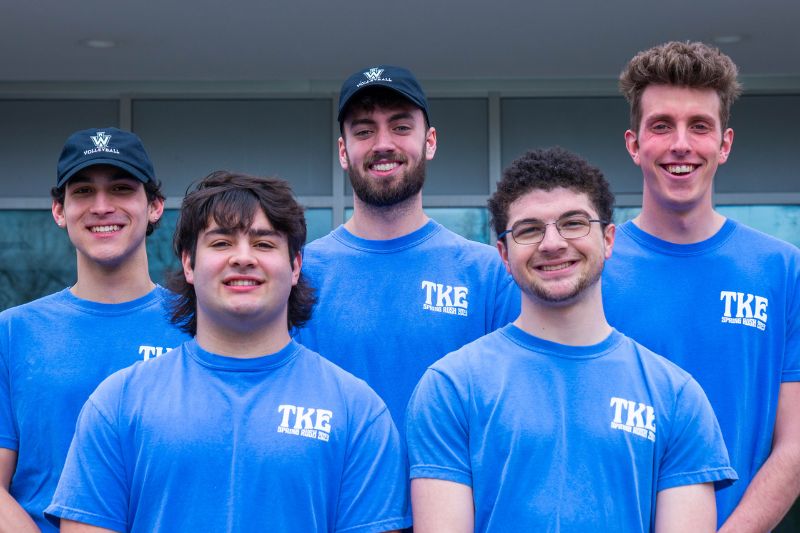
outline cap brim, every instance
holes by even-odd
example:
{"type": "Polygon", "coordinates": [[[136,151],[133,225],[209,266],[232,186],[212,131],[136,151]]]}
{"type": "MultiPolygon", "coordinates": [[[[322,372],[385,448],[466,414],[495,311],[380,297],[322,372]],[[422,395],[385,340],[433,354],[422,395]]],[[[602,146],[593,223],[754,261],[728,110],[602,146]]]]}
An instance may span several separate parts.
{"type": "Polygon", "coordinates": [[[389,83],[375,82],[370,82],[372,83],[366,84],[352,92],[347,99],[340,107],[339,112],[336,120],[341,124],[343,118],[343,114],[354,97],[364,91],[376,87],[381,87],[389,89],[402,96],[407,100],[422,110],[427,119],[427,111],[424,105],[408,94],[404,91],[389,83]]]}
{"type": "Polygon", "coordinates": [[[97,158],[78,164],[58,179],[56,187],[60,188],[72,177],[78,172],[88,167],[103,164],[112,166],[126,171],[143,183],[151,181],[150,177],[145,174],[138,169],[124,162],[115,159],[107,158],[97,158]]]}

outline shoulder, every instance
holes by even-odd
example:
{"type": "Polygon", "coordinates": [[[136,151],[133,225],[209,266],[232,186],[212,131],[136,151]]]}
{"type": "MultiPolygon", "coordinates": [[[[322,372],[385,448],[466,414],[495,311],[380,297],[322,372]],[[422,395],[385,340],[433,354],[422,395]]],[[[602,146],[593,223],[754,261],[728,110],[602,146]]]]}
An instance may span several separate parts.
{"type": "Polygon", "coordinates": [[[44,312],[50,311],[55,308],[65,305],[65,293],[70,289],[64,289],[55,293],[47,295],[20,305],[6,309],[0,313],[0,319],[8,319],[22,317],[33,314],[38,314],[44,312]]]}
{"type": "Polygon", "coordinates": [[[694,381],[693,377],[686,371],[668,359],[658,354],[631,338],[621,334],[622,338],[617,350],[623,353],[623,357],[631,359],[630,363],[640,367],[648,380],[652,381],[661,391],[665,389],[672,394],[677,394],[686,384],[694,381]]]}
{"type": "Polygon", "coordinates": [[[299,366],[298,370],[302,375],[302,379],[310,385],[316,388],[321,394],[332,395],[356,410],[363,409],[375,415],[387,409],[384,402],[365,381],[353,375],[314,351],[298,343],[299,349],[297,360],[299,366]]]}

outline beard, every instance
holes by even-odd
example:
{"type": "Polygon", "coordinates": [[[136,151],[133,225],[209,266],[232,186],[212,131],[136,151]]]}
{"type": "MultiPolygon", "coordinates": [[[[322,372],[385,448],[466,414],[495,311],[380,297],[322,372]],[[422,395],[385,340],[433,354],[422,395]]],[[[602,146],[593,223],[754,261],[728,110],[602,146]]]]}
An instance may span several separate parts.
{"type": "Polygon", "coordinates": [[[540,283],[533,279],[525,280],[513,276],[515,280],[523,292],[532,297],[540,301],[552,304],[567,304],[576,300],[585,292],[594,285],[599,282],[604,266],[604,262],[602,261],[598,264],[594,264],[588,265],[588,269],[582,273],[572,286],[565,290],[555,291],[545,285],[540,283]]]}
{"type": "Polygon", "coordinates": [[[374,162],[384,158],[398,159],[403,163],[407,162],[406,158],[397,154],[390,154],[379,152],[375,153],[369,160],[365,161],[364,169],[358,169],[348,164],[348,175],[354,192],[359,199],[366,204],[375,207],[389,207],[400,203],[418,194],[424,185],[426,174],[426,148],[424,144],[419,162],[413,167],[409,168],[401,175],[384,178],[378,178],[367,176],[368,167],[374,162]]]}

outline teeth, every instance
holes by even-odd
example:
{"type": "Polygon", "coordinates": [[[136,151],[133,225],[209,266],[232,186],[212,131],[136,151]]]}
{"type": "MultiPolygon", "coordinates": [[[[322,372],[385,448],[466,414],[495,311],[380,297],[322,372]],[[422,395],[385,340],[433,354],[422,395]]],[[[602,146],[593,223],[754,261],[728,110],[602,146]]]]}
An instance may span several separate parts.
{"type": "Polygon", "coordinates": [[[552,271],[564,269],[570,266],[571,262],[566,262],[556,265],[545,265],[541,267],[540,266],[541,270],[546,271],[552,271]]]}
{"type": "Polygon", "coordinates": [[[381,163],[372,165],[372,168],[377,171],[389,171],[399,166],[399,163],[393,162],[389,163],[381,163]]]}
{"type": "Polygon", "coordinates": [[[226,283],[228,284],[226,285],[233,286],[254,286],[258,284],[258,282],[254,280],[234,280],[226,283]]]}
{"type": "Polygon", "coordinates": [[[121,226],[117,225],[106,225],[104,226],[95,226],[90,228],[93,233],[103,233],[117,231],[121,230],[121,226]]]}
{"type": "Polygon", "coordinates": [[[667,165],[666,168],[670,173],[675,174],[684,174],[689,173],[693,171],[695,167],[694,165],[685,164],[681,165],[667,165]]]}

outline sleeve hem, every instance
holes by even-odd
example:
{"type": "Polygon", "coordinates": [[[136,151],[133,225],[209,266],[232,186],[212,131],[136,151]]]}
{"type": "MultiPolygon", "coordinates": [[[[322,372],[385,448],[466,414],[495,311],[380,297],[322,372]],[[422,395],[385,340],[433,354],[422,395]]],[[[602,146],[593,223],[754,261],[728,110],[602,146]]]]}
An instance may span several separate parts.
{"type": "Polygon", "coordinates": [[[94,526],[121,532],[126,530],[127,524],[119,521],[84,511],[60,505],[50,505],[45,509],[44,514],[48,521],[59,528],[61,519],[66,519],[94,526]]]}
{"type": "Polygon", "coordinates": [[[410,515],[408,515],[401,518],[391,518],[374,522],[367,524],[359,525],[336,530],[339,533],[377,533],[399,529],[403,529],[411,527],[412,523],[412,519],[410,515]]]}
{"type": "Polygon", "coordinates": [[[453,468],[431,465],[417,465],[410,468],[410,479],[425,478],[436,479],[455,482],[472,487],[472,479],[471,474],[453,468]]]}
{"type": "Polygon", "coordinates": [[[722,486],[730,484],[739,478],[734,469],[730,467],[721,467],[719,468],[702,471],[676,474],[660,478],[657,485],[657,491],[660,491],[671,488],[688,485],[712,482],[722,482],[722,486]]]}

